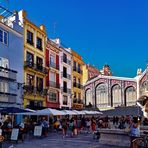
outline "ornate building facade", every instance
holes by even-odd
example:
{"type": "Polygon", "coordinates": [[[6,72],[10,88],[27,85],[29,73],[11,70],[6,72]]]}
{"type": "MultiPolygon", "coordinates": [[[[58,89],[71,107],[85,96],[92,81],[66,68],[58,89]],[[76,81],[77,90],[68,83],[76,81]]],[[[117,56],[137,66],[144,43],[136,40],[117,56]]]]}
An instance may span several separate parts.
{"type": "Polygon", "coordinates": [[[19,17],[21,25],[24,27],[24,83],[25,81],[24,88],[24,107],[26,107],[34,109],[38,109],[46,106],[46,98],[47,90],[45,84],[45,78],[48,73],[48,71],[45,66],[47,65],[45,65],[46,37],[46,33],[44,25],[42,25],[39,27],[34,24],[28,19],[25,11],[23,10],[19,12],[19,17]]]}
{"type": "Polygon", "coordinates": [[[72,71],[72,99],[71,97],[72,101],[72,108],[75,109],[83,109],[83,99],[82,101],[83,95],[82,79],[83,78],[82,75],[83,77],[82,67],[84,64],[82,57],[77,53],[76,52],[72,50],[72,68],[73,66],[72,71]]]}
{"type": "Polygon", "coordinates": [[[148,90],[147,82],[148,78],[147,76],[148,71],[148,67],[143,73],[139,74],[134,78],[119,77],[111,76],[106,76],[100,75],[91,80],[86,83],[84,87],[85,105],[88,105],[90,102],[94,107],[98,107],[101,110],[108,109],[113,107],[122,106],[131,106],[136,105],[136,101],[139,96],[143,94],[146,90],[148,90]]]}
{"type": "Polygon", "coordinates": [[[46,86],[48,90],[46,101],[46,107],[55,108],[59,108],[60,106],[60,102],[59,98],[60,92],[60,83],[59,76],[60,70],[59,72],[60,64],[60,58],[59,53],[60,55],[60,49],[58,45],[54,42],[52,40],[48,39],[47,41],[46,50],[46,67],[47,67],[49,71],[47,76],[46,77],[46,86]]]}

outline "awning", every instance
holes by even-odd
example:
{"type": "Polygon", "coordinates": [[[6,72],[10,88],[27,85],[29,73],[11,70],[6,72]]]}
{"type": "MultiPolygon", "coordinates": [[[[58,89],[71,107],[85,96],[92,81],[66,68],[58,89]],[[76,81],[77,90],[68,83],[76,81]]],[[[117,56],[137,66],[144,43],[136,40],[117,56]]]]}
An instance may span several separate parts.
{"type": "Polygon", "coordinates": [[[72,110],[63,110],[64,113],[66,113],[66,115],[78,115],[78,113],[77,113],[72,110]]]}

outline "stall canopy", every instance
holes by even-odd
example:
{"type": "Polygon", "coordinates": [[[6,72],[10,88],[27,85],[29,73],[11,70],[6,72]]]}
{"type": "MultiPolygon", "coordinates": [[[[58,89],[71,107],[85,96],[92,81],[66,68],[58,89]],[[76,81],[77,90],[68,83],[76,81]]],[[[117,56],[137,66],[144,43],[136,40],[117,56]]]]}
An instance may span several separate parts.
{"type": "Polygon", "coordinates": [[[102,112],[96,111],[92,111],[88,110],[90,111],[86,110],[83,110],[83,112],[84,112],[88,115],[99,115],[100,114],[101,116],[102,112]]]}
{"type": "Polygon", "coordinates": [[[79,115],[84,115],[87,114],[83,111],[72,110],[75,112],[79,115]]]}
{"type": "Polygon", "coordinates": [[[57,109],[45,108],[47,109],[39,110],[36,112],[36,115],[54,115],[52,116],[61,115],[65,115],[67,114],[62,111],[56,110],[57,109]]]}
{"type": "Polygon", "coordinates": [[[78,115],[78,113],[77,113],[72,110],[63,110],[64,113],[68,115],[78,115]]]}
{"type": "Polygon", "coordinates": [[[30,112],[30,111],[23,109],[15,107],[6,107],[4,108],[0,108],[0,113],[3,114],[10,114],[21,113],[25,113],[30,112]]]}

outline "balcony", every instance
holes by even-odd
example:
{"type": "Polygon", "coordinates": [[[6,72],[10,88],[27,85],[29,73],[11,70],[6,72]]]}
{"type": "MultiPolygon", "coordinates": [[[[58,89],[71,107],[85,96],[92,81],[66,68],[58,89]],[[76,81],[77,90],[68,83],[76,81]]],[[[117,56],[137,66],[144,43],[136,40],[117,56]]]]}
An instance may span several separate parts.
{"type": "Polygon", "coordinates": [[[73,101],[73,103],[82,104],[83,104],[83,100],[81,99],[74,98],[73,101]]]}
{"type": "Polygon", "coordinates": [[[73,82],[73,87],[75,87],[81,89],[84,87],[80,84],[75,82],[73,82]]]}
{"type": "Polygon", "coordinates": [[[82,70],[79,68],[74,66],[73,69],[73,71],[78,72],[80,74],[82,74],[82,70]]]}
{"type": "Polygon", "coordinates": [[[71,61],[69,59],[65,58],[62,57],[61,60],[62,58],[62,62],[67,63],[65,64],[71,65],[71,61]]]}
{"type": "Polygon", "coordinates": [[[16,103],[17,95],[15,94],[10,93],[0,92],[0,102],[11,103],[16,103]]]}
{"type": "Polygon", "coordinates": [[[16,81],[17,77],[16,79],[17,73],[18,72],[7,68],[4,68],[0,66],[0,79],[3,79],[11,81],[16,81]]]}
{"type": "Polygon", "coordinates": [[[53,81],[48,81],[49,86],[48,84],[49,87],[60,88],[60,84],[53,81]]]}
{"type": "Polygon", "coordinates": [[[42,96],[47,95],[47,89],[39,88],[41,87],[36,87],[29,85],[24,85],[24,93],[27,94],[41,95],[44,95],[42,96]]]}
{"type": "Polygon", "coordinates": [[[59,70],[59,65],[55,63],[51,62],[50,64],[50,68],[51,67],[55,69],[59,70]]]}
{"type": "Polygon", "coordinates": [[[71,94],[71,89],[67,88],[61,87],[62,92],[66,93],[71,94]]]}
{"type": "Polygon", "coordinates": [[[62,72],[62,77],[66,78],[70,80],[71,80],[71,76],[72,75],[68,74],[62,72]]]}
{"type": "Polygon", "coordinates": [[[44,74],[48,74],[48,72],[47,68],[44,67],[40,65],[38,65],[28,61],[25,61],[24,66],[26,68],[30,68],[36,71],[40,72],[44,74]]]}
{"type": "Polygon", "coordinates": [[[27,43],[33,46],[34,46],[33,40],[31,40],[27,39],[27,43]]]}

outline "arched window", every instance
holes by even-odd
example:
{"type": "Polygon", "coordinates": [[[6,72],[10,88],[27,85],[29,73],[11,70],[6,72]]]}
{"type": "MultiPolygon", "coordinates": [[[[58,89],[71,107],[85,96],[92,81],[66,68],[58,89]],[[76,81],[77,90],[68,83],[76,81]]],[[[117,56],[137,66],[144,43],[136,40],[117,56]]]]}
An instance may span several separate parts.
{"type": "Polygon", "coordinates": [[[136,91],[134,87],[132,86],[128,87],[125,91],[125,98],[124,102],[125,106],[129,106],[137,104],[136,103],[136,91]]]}
{"type": "Polygon", "coordinates": [[[121,89],[120,85],[116,84],[118,85],[114,85],[111,90],[112,90],[111,93],[111,106],[115,106],[113,107],[120,106],[122,104],[121,95],[121,89]]]}
{"type": "Polygon", "coordinates": [[[147,90],[147,83],[148,82],[144,81],[141,86],[140,89],[140,96],[144,94],[144,92],[148,91],[147,90]]]}
{"type": "Polygon", "coordinates": [[[86,90],[85,94],[86,98],[86,103],[85,101],[86,105],[89,105],[89,103],[93,104],[92,93],[91,89],[87,89],[89,90],[86,90]]]}
{"type": "Polygon", "coordinates": [[[96,106],[99,108],[106,108],[108,105],[108,97],[107,84],[101,83],[103,84],[99,84],[96,88],[96,106]]]}

